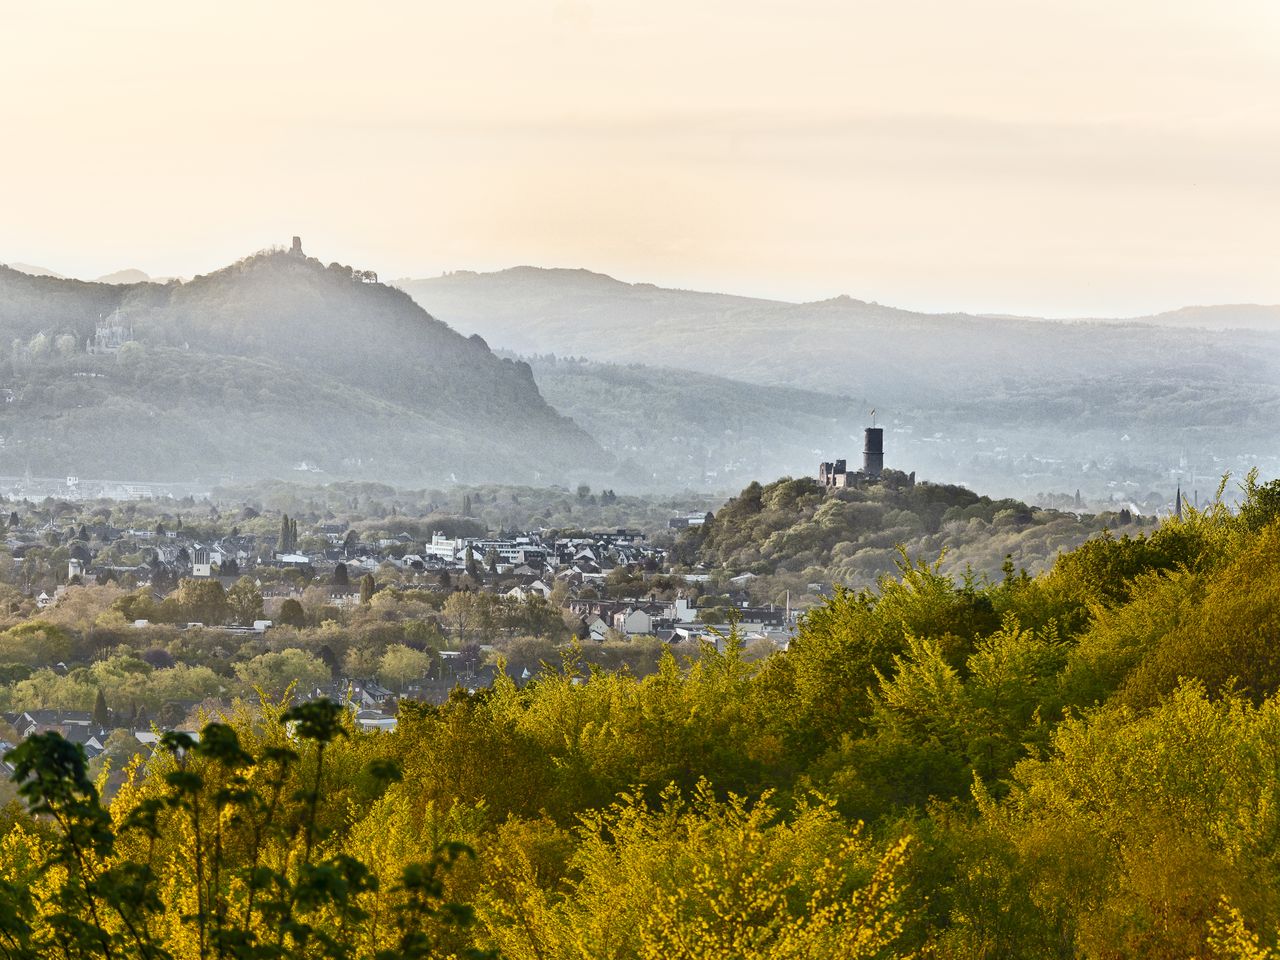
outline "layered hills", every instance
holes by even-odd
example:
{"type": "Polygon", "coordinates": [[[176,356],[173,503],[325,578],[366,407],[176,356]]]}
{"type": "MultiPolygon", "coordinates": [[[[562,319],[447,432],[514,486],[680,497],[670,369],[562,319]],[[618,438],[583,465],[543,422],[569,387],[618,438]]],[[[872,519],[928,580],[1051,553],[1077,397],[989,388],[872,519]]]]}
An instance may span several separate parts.
{"type": "Polygon", "coordinates": [[[464,337],[369,272],[274,249],[187,282],[85,283],[0,268],[0,342],[8,347],[0,419],[0,473],[76,474],[95,477],[221,481],[285,475],[298,467],[336,477],[371,477],[404,484],[444,479],[562,480],[609,467],[609,458],[587,434],[544,401],[526,364],[495,356],[480,337],[464,337]]]}
{"type": "MultiPolygon", "coordinates": [[[[428,280],[399,281],[425,308],[464,332],[480,334],[496,349],[688,371],[691,377],[722,376],[756,387],[787,387],[833,396],[827,408],[843,417],[842,443],[829,445],[822,432],[798,429],[794,438],[802,448],[822,449],[826,458],[857,455],[856,436],[873,406],[887,426],[896,464],[1007,496],[1032,497],[1047,489],[1126,499],[1159,491],[1170,502],[1177,479],[1210,490],[1222,472],[1259,465],[1267,476],[1280,472],[1280,462],[1271,455],[1280,436],[1280,309],[1260,306],[1197,307],[1142,319],[1061,321],[989,315],[920,313],[844,296],[812,303],[793,303],[626,283],[589,271],[522,267],[491,273],[456,272],[428,280]],[[862,403],[840,403],[836,396],[860,398],[862,403]]],[[[559,367],[555,390],[572,394],[567,376],[591,371],[559,367]]],[[[805,462],[773,465],[775,469],[811,471],[819,456],[805,462]]],[[[654,384],[670,378],[664,373],[648,377],[654,384]]]]}
{"type": "Polygon", "coordinates": [[[925,314],[843,296],[811,303],[793,303],[631,284],[587,271],[520,267],[488,274],[459,271],[432,279],[400,282],[424,307],[464,332],[476,332],[494,346],[524,353],[547,352],[611,362],[676,367],[751,381],[869,397],[885,403],[924,405],[968,400],[978,391],[1022,382],[1094,384],[1116,376],[1135,378],[1154,373],[1182,383],[1228,370],[1229,379],[1271,383],[1280,367],[1280,344],[1267,320],[1280,318],[1277,307],[1197,308],[1134,321],[1056,321],[959,313],[925,314]],[[1164,325],[1254,328],[1211,337],[1168,330],[1164,325]]]}
{"type": "Polygon", "coordinates": [[[868,407],[865,400],[785,387],[746,383],[728,378],[663,367],[610,364],[575,358],[532,356],[527,359],[546,400],[597,438],[621,464],[616,484],[629,489],[662,490],[708,489],[728,492],[756,478],[809,472],[823,450],[845,449],[856,440],[850,427],[868,407]]]}

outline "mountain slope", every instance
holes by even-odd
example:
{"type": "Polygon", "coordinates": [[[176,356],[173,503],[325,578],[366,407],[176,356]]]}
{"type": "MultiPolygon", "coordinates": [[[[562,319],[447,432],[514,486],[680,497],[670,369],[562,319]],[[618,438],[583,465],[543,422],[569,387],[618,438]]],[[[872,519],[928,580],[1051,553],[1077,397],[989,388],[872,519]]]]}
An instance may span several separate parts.
{"type": "Polygon", "coordinates": [[[609,467],[609,458],[585,432],[552,409],[540,395],[527,364],[497,358],[479,338],[462,336],[418,307],[405,293],[372,281],[373,276],[294,253],[270,251],[185,283],[109,284],[39,278],[0,267],[0,343],[12,344],[8,401],[0,411],[0,473],[64,471],[145,479],[248,478],[280,475],[302,459],[335,476],[367,476],[404,482],[444,479],[569,478],[609,467]],[[129,343],[115,353],[87,353],[99,324],[118,324],[129,343]]]}
{"type": "Polygon", "coordinates": [[[540,390],[551,404],[581,425],[624,465],[628,483],[648,490],[693,488],[734,489],[757,477],[809,472],[825,451],[840,450],[862,440],[849,432],[867,406],[866,401],[789,388],[754,384],[662,367],[605,364],[582,360],[535,356],[528,358],[540,390]]]}

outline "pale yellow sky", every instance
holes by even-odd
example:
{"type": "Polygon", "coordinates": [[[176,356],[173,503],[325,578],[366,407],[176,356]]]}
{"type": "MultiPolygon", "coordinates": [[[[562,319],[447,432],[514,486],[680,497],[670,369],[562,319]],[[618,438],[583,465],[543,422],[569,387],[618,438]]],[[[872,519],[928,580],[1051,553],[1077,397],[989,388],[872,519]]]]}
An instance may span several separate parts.
{"type": "Polygon", "coordinates": [[[1193,302],[1280,302],[1280,5],[1270,0],[1069,0],[593,2],[132,2],[0,1],[0,90],[4,90],[0,262],[26,261],[85,278],[135,265],[155,275],[202,273],[298,232],[311,254],[376,269],[384,278],[524,264],[589,267],[630,280],[809,300],[842,293],[904,306],[1069,315],[1134,314],[1193,302]]]}

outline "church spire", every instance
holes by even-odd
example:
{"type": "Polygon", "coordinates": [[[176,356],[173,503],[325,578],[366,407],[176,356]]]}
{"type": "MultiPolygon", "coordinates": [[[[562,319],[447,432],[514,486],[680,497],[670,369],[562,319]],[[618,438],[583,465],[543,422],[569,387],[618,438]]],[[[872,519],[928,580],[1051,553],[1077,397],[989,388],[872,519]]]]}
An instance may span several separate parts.
{"type": "Polygon", "coordinates": [[[1182,519],[1182,498],[1180,486],[1180,482],[1179,482],[1175,499],[1175,517],[1180,520],[1182,519]]]}

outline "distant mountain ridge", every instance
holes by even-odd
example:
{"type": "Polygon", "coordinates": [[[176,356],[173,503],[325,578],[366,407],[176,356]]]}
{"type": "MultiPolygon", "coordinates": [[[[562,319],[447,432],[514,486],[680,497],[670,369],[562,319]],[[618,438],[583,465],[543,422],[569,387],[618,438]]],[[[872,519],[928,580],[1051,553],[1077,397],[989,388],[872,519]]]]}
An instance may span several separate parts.
{"type": "Polygon", "coordinates": [[[647,282],[628,282],[584,268],[541,267],[522,265],[494,271],[453,270],[432,278],[402,278],[395,283],[417,298],[418,294],[447,303],[449,298],[475,290],[504,291],[512,294],[581,299],[585,290],[615,296],[652,298],[656,295],[673,297],[686,303],[786,308],[833,306],[857,306],[889,310],[921,316],[951,316],[998,320],[1064,323],[1146,324],[1199,327],[1205,329],[1243,329],[1280,330],[1280,306],[1255,303],[1192,305],[1152,314],[1132,316],[1082,316],[1065,319],[1040,317],[1028,314],[1001,314],[988,312],[928,314],[903,308],[886,307],[842,293],[814,301],[793,301],[683,288],[666,288],[647,282]]]}
{"type": "Polygon", "coordinates": [[[1237,304],[1189,306],[1143,318],[1138,318],[1138,322],[1148,322],[1161,325],[1202,328],[1214,330],[1245,329],[1280,332],[1280,305],[1237,304]]]}
{"type": "MultiPolygon", "coordinates": [[[[123,284],[155,281],[160,283],[159,278],[153,278],[143,271],[135,268],[126,268],[98,277],[92,282],[114,284],[123,284]]],[[[57,279],[74,279],[45,267],[21,263],[14,263],[6,265],[12,269],[33,276],[39,276],[57,279]]]]}
{"type": "Polygon", "coordinates": [[[45,267],[35,265],[20,263],[13,263],[8,266],[12,269],[33,276],[39,276],[48,277],[56,279],[66,279],[64,276],[45,267]]]}
{"type": "Polygon", "coordinates": [[[149,282],[154,279],[141,270],[131,268],[113,272],[97,278],[95,282],[113,284],[125,284],[149,282]]]}
{"type": "Polygon", "coordinates": [[[521,267],[489,274],[458,272],[431,279],[399,282],[424,307],[461,330],[478,334],[493,346],[526,354],[553,353],[615,363],[640,363],[696,370],[743,380],[867,397],[888,404],[949,405],[1012,382],[1069,383],[1162,371],[1173,378],[1209,364],[1231,370],[1231,376],[1273,383],[1280,352],[1267,320],[1278,308],[1194,308],[1139,320],[1070,322],[956,313],[925,314],[843,296],[802,304],[626,283],[586,271],[521,267]],[[1263,327],[1214,338],[1191,338],[1165,330],[1168,325],[1188,325],[1199,319],[1218,327],[1263,327]]]}
{"type": "Polygon", "coordinates": [[[545,403],[526,364],[500,359],[477,337],[464,337],[370,274],[276,249],[184,283],[93,283],[36,276],[0,267],[0,343],[10,346],[12,374],[4,385],[13,398],[0,409],[0,473],[21,473],[24,466],[55,475],[63,471],[120,476],[248,478],[286,475],[301,464],[336,477],[371,477],[405,483],[450,478],[560,480],[610,468],[611,459],[583,430],[545,403]],[[105,333],[112,345],[94,354],[105,333]]]}

